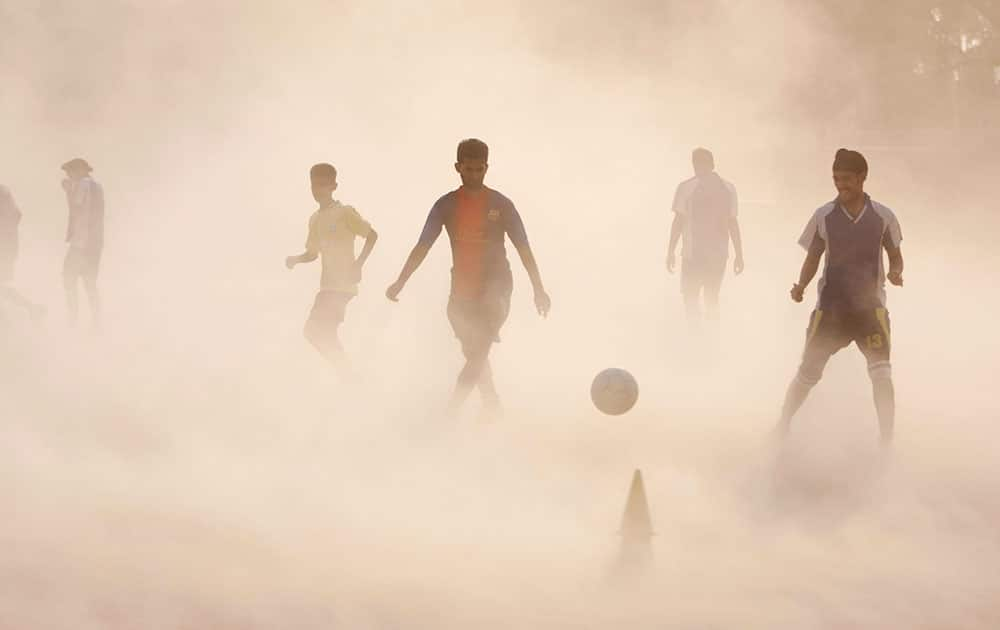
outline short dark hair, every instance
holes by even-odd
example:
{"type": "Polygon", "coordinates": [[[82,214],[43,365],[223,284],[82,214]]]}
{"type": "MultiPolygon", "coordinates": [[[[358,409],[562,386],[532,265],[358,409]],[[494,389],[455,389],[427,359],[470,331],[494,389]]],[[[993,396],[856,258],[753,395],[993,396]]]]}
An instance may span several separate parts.
{"type": "Polygon", "coordinates": [[[310,172],[310,180],[314,182],[318,180],[335,180],[337,176],[337,172],[334,166],[328,163],[318,163],[311,167],[310,172]]]}
{"type": "Polygon", "coordinates": [[[840,148],[836,153],[832,170],[852,172],[865,175],[868,173],[868,165],[866,160],[860,152],[844,148],[840,148]]]}
{"type": "Polygon", "coordinates": [[[458,145],[457,150],[457,161],[461,162],[466,159],[479,159],[488,160],[489,149],[486,143],[476,138],[463,139],[458,145]]]}
{"type": "Polygon", "coordinates": [[[692,151],[692,163],[704,163],[714,168],[714,157],[711,151],[702,147],[698,147],[692,151]]]}

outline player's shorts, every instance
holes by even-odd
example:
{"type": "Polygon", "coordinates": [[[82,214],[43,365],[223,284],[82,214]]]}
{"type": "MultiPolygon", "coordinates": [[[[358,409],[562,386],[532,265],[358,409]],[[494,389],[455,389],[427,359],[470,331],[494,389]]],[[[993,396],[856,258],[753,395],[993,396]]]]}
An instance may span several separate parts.
{"type": "Polygon", "coordinates": [[[339,291],[321,290],[316,295],[313,306],[308,319],[308,324],[330,327],[336,327],[344,321],[347,304],[354,298],[353,294],[339,291]]]}
{"type": "Polygon", "coordinates": [[[487,347],[491,344],[499,341],[499,332],[508,317],[510,309],[511,288],[507,286],[488,291],[483,296],[473,299],[464,299],[453,295],[449,300],[447,311],[449,320],[456,336],[465,348],[469,349],[487,347]]]}
{"type": "Polygon", "coordinates": [[[67,252],[64,262],[63,273],[66,278],[73,279],[81,278],[87,280],[96,279],[99,271],[102,254],[102,249],[98,248],[90,249],[86,249],[70,247],[67,252]]]}
{"type": "Polygon", "coordinates": [[[683,258],[681,266],[681,288],[684,295],[696,296],[703,288],[706,293],[719,293],[727,265],[727,258],[711,259],[701,259],[683,258]]]}
{"type": "Polygon", "coordinates": [[[821,377],[826,364],[830,357],[838,351],[854,342],[865,356],[870,371],[874,371],[881,367],[888,368],[890,364],[891,332],[888,310],[882,308],[859,311],[815,310],[811,315],[802,363],[799,372],[799,378],[807,384],[815,384],[821,377]]]}

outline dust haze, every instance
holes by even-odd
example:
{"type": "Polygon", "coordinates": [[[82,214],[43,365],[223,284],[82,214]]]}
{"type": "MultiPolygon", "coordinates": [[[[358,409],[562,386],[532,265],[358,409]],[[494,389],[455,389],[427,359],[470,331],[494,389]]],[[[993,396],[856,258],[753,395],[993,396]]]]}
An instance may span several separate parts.
{"type": "MultiPolygon", "coordinates": [[[[13,629],[198,628],[993,628],[1000,624],[996,398],[995,194],[999,146],[981,120],[996,120],[997,95],[949,110],[933,125],[913,109],[924,98],[884,79],[881,53],[866,56],[844,43],[832,2],[761,2],[395,2],[63,1],[3,0],[0,4],[0,183],[10,188],[24,214],[15,285],[50,310],[42,327],[9,313],[0,338],[0,481],[7,508],[0,530],[0,627],[13,629]],[[829,169],[838,146],[860,149],[872,164],[866,190],[897,213],[903,228],[907,286],[891,287],[898,438],[886,469],[876,455],[877,425],[863,359],[853,347],[836,355],[794,424],[789,460],[779,469],[768,436],[799,358],[810,306],[787,299],[803,256],[795,241],[812,211],[835,196],[829,169]],[[489,184],[518,204],[554,306],[547,320],[534,314],[529,280],[510,247],[515,286],[510,317],[491,356],[506,416],[492,425],[476,420],[477,396],[456,426],[443,424],[442,411],[462,358],[445,316],[450,254],[442,237],[394,305],[384,298],[435,199],[460,184],[452,166],[457,140],[474,135],[490,144],[489,184]],[[678,281],[664,269],[673,188],[691,175],[690,152],[696,145],[713,149],[719,173],[738,188],[747,272],[724,279],[718,334],[691,335],[685,322],[678,281]],[[345,386],[300,336],[319,278],[319,263],[286,271],[283,257],[301,251],[312,210],[307,169],[322,160],[337,165],[340,200],[357,207],[381,234],[340,334],[363,382],[345,386]],[[60,280],[66,212],[58,165],[77,155],[87,158],[106,192],[107,231],[102,274],[106,320],[101,336],[67,327],[60,280]],[[610,579],[629,479],[642,469],[654,525],[655,570],[625,585],[610,579]],[[592,375],[609,365],[630,369],[641,385],[638,406],[622,418],[601,416],[588,399],[592,375]]],[[[899,0],[882,10],[926,14],[899,0]]]]}

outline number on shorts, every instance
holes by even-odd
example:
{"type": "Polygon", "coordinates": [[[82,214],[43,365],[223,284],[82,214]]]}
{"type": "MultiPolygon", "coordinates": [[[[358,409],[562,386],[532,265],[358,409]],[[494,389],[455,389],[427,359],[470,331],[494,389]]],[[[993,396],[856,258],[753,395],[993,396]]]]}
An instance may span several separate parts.
{"type": "Polygon", "coordinates": [[[866,341],[868,349],[879,349],[883,347],[883,340],[881,334],[874,334],[866,337],[866,341]]]}

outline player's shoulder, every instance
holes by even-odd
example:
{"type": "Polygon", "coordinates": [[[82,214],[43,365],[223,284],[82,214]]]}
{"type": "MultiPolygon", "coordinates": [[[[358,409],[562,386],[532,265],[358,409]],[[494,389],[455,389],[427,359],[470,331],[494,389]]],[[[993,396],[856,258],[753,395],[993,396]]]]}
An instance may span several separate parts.
{"type": "Polygon", "coordinates": [[[432,212],[445,210],[455,205],[457,201],[458,193],[457,189],[448,192],[439,197],[432,206],[432,212]]]}
{"type": "Polygon", "coordinates": [[[886,221],[896,221],[896,215],[894,211],[886,205],[872,199],[870,199],[871,205],[875,212],[886,221]]]}
{"type": "Polygon", "coordinates": [[[515,206],[511,199],[510,199],[502,193],[492,188],[487,188],[490,199],[491,205],[499,206],[507,210],[514,210],[515,206]]]}
{"type": "Polygon", "coordinates": [[[677,186],[677,190],[687,190],[696,187],[699,182],[699,177],[696,175],[683,180],[677,186]]]}
{"type": "Polygon", "coordinates": [[[836,200],[833,200],[826,203],[815,209],[812,215],[813,219],[823,219],[835,210],[837,206],[836,200]]]}

